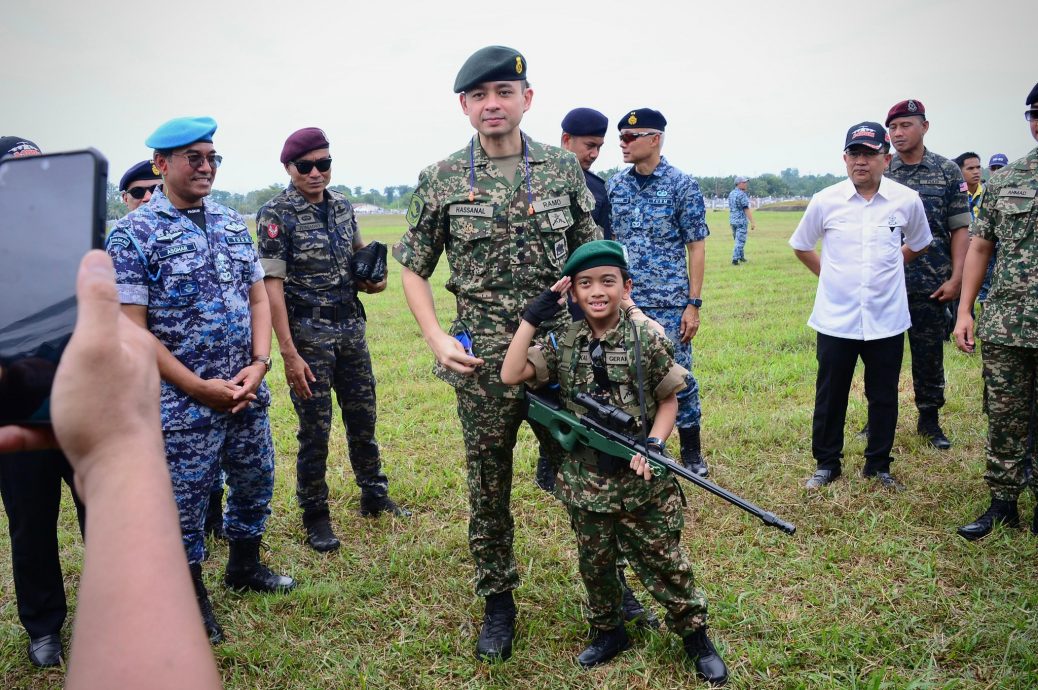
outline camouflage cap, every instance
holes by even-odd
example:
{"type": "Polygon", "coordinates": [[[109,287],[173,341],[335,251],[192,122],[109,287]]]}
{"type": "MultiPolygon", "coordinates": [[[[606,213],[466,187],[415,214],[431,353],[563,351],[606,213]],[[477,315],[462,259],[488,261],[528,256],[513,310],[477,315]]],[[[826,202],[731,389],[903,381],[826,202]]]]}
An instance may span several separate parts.
{"type": "Polygon", "coordinates": [[[1036,83],[1029,93],[1024,104],[1029,106],[1038,104],[1038,83],[1036,83]]]}
{"type": "Polygon", "coordinates": [[[459,71],[454,84],[454,93],[462,93],[481,83],[495,81],[515,81],[527,79],[527,65],[525,57],[514,49],[503,46],[488,46],[477,51],[468,58],[459,71]]]}
{"type": "Polygon", "coordinates": [[[592,268],[604,266],[614,266],[625,270],[629,269],[624,246],[618,242],[610,240],[595,240],[581,245],[570,256],[563,269],[563,275],[572,277],[582,271],[592,268]]]}
{"type": "Polygon", "coordinates": [[[617,126],[619,130],[635,128],[645,128],[665,131],[667,120],[660,111],[648,108],[641,108],[632,110],[620,118],[617,126]]]}
{"type": "Polygon", "coordinates": [[[890,108],[883,126],[889,127],[891,121],[900,117],[915,116],[919,116],[926,120],[925,107],[919,100],[909,99],[899,102],[890,108]]]}

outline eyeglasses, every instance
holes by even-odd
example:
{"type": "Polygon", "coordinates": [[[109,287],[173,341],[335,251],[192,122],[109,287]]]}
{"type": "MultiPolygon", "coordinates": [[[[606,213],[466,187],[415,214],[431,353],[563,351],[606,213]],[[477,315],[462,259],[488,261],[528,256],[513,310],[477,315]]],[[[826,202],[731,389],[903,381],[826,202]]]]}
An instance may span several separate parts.
{"type": "Polygon", "coordinates": [[[588,342],[588,347],[592,368],[593,377],[597,386],[605,391],[611,390],[611,384],[606,366],[604,352],[601,342],[597,339],[593,339],[588,342]]]}
{"type": "Polygon", "coordinates": [[[222,164],[223,156],[216,154],[211,154],[204,156],[196,152],[181,153],[181,152],[170,153],[171,157],[179,156],[184,158],[192,169],[198,170],[202,167],[203,161],[208,163],[211,168],[215,170],[222,164]]]}
{"type": "Polygon", "coordinates": [[[1031,110],[1025,111],[1024,116],[1026,121],[1031,121],[1038,120],[1038,109],[1033,109],[1031,110]]]}
{"type": "Polygon", "coordinates": [[[320,173],[326,172],[331,169],[332,157],[326,157],[315,161],[303,160],[293,161],[293,164],[299,173],[303,175],[308,175],[315,166],[320,173]]]}
{"type": "Polygon", "coordinates": [[[636,132],[624,131],[619,136],[620,141],[628,144],[640,138],[652,136],[659,134],[659,132],[636,132]]]}
{"type": "Polygon", "coordinates": [[[148,186],[131,188],[125,191],[136,200],[142,200],[146,194],[153,193],[157,187],[158,183],[148,186]]]}
{"type": "Polygon", "coordinates": [[[884,153],[881,149],[877,150],[865,149],[857,149],[853,150],[845,150],[845,154],[849,158],[853,159],[862,158],[870,158],[881,155],[884,153]]]}

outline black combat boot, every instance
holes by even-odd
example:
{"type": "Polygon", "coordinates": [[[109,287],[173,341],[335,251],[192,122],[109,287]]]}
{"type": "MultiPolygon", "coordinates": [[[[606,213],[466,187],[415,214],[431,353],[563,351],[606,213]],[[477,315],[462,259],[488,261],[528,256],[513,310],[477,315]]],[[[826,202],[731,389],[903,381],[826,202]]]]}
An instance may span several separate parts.
{"type": "Polygon", "coordinates": [[[688,469],[700,477],[707,477],[709,472],[707,464],[701,453],[700,429],[699,425],[686,428],[679,428],[681,462],[688,469]]]}
{"type": "Polygon", "coordinates": [[[660,621],[651,608],[647,609],[639,602],[626,580],[622,567],[618,567],[618,575],[622,588],[622,610],[624,621],[633,622],[640,627],[650,627],[654,629],[660,629],[660,621]]]}
{"type": "Polygon", "coordinates": [[[307,544],[318,552],[330,552],[340,548],[340,542],[334,533],[330,524],[329,512],[325,510],[310,512],[304,512],[302,519],[307,535],[307,544]]]}
{"type": "Polygon", "coordinates": [[[623,624],[609,630],[595,629],[593,640],[577,657],[578,664],[584,668],[589,668],[606,663],[623,651],[630,647],[630,640],[623,624]]]}
{"type": "Polygon", "coordinates": [[[365,517],[376,517],[385,511],[396,517],[409,517],[413,514],[407,509],[397,505],[387,494],[377,494],[370,492],[366,492],[362,490],[360,501],[360,514],[365,517]]]}
{"type": "Polygon", "coordinates": [[[684,647],[689,658],[693,660],[698,674],[711,685],[719,686],[726,685],[728,678],[728,670],[713,644],[707,636],[705,625],[684,638],[684,647]]]}
{"type": "Polygon", "coordinates": [[[997,499],[993,498],[989,508],[973,522],[957,529],[959,535],[968,540],[975,541],[987,536],[993,531],[994,525],[1000,523],[1012,528],[1019,528],[1019,516],[1017,502],[997,499]]]}
{"type": "Polygon", "coordinates": [[[202,576],[201,564],[188,564],[199,608],[208,638],[211,644],[217,644],[224,641],[223,630],[216,620],[214,613],[202,576]]]}
{"type": "Polygon", "coordinates": [[[539,457],[535,477],[535,482],[538,487],[545,491],[550,493],[554,491],[556,483],[556,473],[554,468],[547,457],[542,453],[539,457]]]}
{"type": "Polygon", "coordinates": [[[947,450],[951,448],[951,443],[944,433],[939,424],[937,408],[919,411],[919,418],[917,426],[917,432],[927,439],[928,444],[934,448],[941,450],[947,450]]]}
{"type": "Polygon", "coordinates": [[[248,539],[229,539],[229,557],[224,578],[226,586],[239,591],[247,590],[266,593],[284,593],[293,589],[297,584],[293,578],[277,574],[261,563],[259,558],[260,536],[248,539]]]}
{"type": "Polygon", "coordinates": [[[515,627],[516,609],[511,590],[486,597],[484,618],[477,644],[476,656],[481,660],[488,662],[508,660],[512,653],[512,645],[515,627]]]}
{"type": "Polygon", "coordinates": [[[209,495],[209,500],[204,523],[204,534],[220,540],[226,539],[223,522],[223,509],[222,500],[224,491],[222,489],[213,491],[209,495]]]}

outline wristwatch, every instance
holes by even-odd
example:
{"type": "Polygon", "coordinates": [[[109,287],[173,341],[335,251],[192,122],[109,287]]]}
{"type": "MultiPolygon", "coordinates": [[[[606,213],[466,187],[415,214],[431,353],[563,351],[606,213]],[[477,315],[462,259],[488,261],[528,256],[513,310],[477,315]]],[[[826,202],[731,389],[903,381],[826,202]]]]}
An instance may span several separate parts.
{"type": "Polygon", "coordinates": [[[688,298],[687,305],[693,306],[697,308],[701,308],[703,303],[702,299],[698,297],[688,298]]]}
{"type": "Polygon", "coordinates": [[[646,440],[646,446],[651,450],[653,450],[663,455],[664,449],[664,443],[662,439],[655,437],[648,437],[646,440]]]}
{"type": "Polygon", "coordinates": [[[269,372],[272,367],[272,358],[269,356],[262,357],[258,356],[254,356],[251,363],[262,363],[266,366],[266,371],[269,372]]]}

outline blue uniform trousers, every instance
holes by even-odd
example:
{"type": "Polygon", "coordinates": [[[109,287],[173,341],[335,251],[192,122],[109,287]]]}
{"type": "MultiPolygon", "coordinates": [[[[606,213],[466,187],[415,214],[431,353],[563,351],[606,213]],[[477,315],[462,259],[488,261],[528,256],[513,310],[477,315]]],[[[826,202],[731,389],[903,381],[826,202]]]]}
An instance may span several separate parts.
{"type": "MultiPolygon", "coordinates": [[[[701,413],[698,382],[692,373],[692,349],[691,342],[681,343],[679,333],[681,317],[685,308],[670,308],[642,307],[643,313],[663,326],[667,336],[674,346],[674,358],[676,363],[690,372],[685,378],[686,388],[676,394],[679,406],[676,424],[678,428],[688,428],[700,425],[701,413]]],[[[645,394],[651,394],[650,390],[645,394]]]]}

